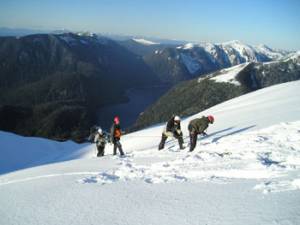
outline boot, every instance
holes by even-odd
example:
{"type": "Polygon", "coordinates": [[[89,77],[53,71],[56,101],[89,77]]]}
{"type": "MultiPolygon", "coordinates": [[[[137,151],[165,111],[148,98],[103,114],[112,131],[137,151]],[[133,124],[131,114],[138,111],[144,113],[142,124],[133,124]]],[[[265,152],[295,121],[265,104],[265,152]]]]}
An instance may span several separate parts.
{"type": "Polygon", "coordinates": [[[124,156],[125,155],[121,146],[120,144],[119,151],[121,156],[124,156]]]}

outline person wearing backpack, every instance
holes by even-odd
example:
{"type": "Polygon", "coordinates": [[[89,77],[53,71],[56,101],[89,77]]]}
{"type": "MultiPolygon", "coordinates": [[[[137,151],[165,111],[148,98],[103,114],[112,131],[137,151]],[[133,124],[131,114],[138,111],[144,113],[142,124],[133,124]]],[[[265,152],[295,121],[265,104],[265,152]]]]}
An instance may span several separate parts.
{"type": "Polygon", "coordinates": [[[111,141],[113,144],[114,145],[113,150],[113,155],[116,155],[117,153],[117,148],[119,151],[121,156],[123,156],[125,155],[123,151],[122,146],[120,142],[121,137],[122,133],[120,124],[120,120],[118,116],[117,115],[114,119],[113,124],[111,128],[111,141]]]}
{"type": "Polygon", "coordinates": [[[98,128],[97,132],[95,136],[94,141],[96,143],[97,151],[98,149],[97,157],[105,156],[104,155],[104,151],[106,143],[107,136],[103,131],[101,128],[98,128]]]}
{"type": "Polygon", "coordinates": [[[197,142],[197,136],[198,134],[207,135],[205,131],[208,128],[209,124],[213,124],[214,120],[214,117],[211,115],[207,116],[203,116],[202,118],[198,118],[191,120],[188,126],[189,133],[190,139],[190,150],[188,151],[192,152],[196,146],[197,142]]]}

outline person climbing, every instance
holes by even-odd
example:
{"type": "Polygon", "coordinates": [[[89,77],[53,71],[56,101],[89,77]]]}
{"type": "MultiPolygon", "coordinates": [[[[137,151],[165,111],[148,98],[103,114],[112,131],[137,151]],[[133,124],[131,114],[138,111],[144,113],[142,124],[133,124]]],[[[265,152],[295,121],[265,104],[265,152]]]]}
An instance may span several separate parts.
{"type": "Polygon", "coordinates": [[[92,143],[93,143],[98,130],[100,127],[97,125],[93,125],[90,129],[90,134],[87,140],[92,143]]]}
{"type": "Polygon", "coordinates": [[[196,146],[197,140],[197,135],[200,134],[204,135],[205,136],[207,135],[205,131],[208,128],[209,124],[213,124],[214,120],[214,117],[211,115],[207,116],[203,116],[202,118],[198,118],[191,120],[188,126],[189,133],[190,139],[190,150],[188,151],[192,152],[196,146]]]}
{"type": "Polygon", "coordinates": [[[161,141],[159,145],[159,150],[163,149],[166,141],[168,137],[173,137],[177,139],[179,143],[180,149],[184,149],[183,144],[183,135],[181,130],[180,121],[180,117],[178,116],[172,116],[170,120],[167,123],[165,130],[163,131],[161,141]]]}
{"type": "Polygon", "coordinates": [[[113,151],[113,155],[116,155],[117,153],[116,151],[118,147],[121,156],[124,156],[124,154],[120,140],[122,133],[120,125],[120,121],[118,116],[117,115],[114,119],[113,124],[111,128],[111,142],[112,142],[114,146],[113,151]]]}
{"type": "Polygon", "coordinates": [[[97,156],[97,157],[104,156],[104,151],[106,143],[107,136],[103,131],[101,128],[98,128],[97,132],[95,136],[94,141],[96,143],[97,151],[98,149],[97,156]]]}

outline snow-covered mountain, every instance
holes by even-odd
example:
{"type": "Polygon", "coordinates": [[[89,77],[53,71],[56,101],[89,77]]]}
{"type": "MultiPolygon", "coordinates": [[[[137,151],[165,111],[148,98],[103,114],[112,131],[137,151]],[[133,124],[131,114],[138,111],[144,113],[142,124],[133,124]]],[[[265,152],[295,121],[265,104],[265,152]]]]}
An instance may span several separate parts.
{"type": "Polygon", "coordinates": [[[126,135],[121,140],[127,156],[123,158],[112,156],[112,146],[107,144],[106,155],[102,158],[95,158],[95,145],[80,145],[72,143],[60,143],[51,141],[21,137],[4,132],[0,132],[1,159],[1,170],[11,164],[10,173],[0,175],[0,224],[58,224],[62,222],[68,224],[157,224],[210,224],[214,225],[251,224],[297,224],[300,220],[299,207],[300,193],[300,138],[299,131],[300,123],[299,80],[262,89],[226,102],[182,120],[182,124],[185,146],[189,141],[187,128],[188,122],[194,118],[210,114],[215,115],[215,123],[209,126],[206,137],[199,137],[196,149],[190,154],[187,149],[180,151],[176,140],[169,139],[163,151],[156,150],[165,124],[159,124],[150,128],[126,135]],[[24,160],[28,169],[15,171],[24,160]]]}
{"type": "Polygon", "coordinates": [[[257,52],[265,55],[271,59],[274,60],[278,60],[287,55],[291,53],[290,51],[275,49],[273,49],[263,44],[261,44],[259,45],[254,47],[257,52]]]}
{"type": "Polygon", "coordinates": [[[288,61],[296,63],[298,65],[300,65],[300,51],[298,51],[294,53],[291,53],[287,55],[283,58],[283,61],[288,62],[288,61]]]}
{"type": "Polygon", "coordinates": [[[196,44],[192,43],[188,43],[180,46],[166,48],[162,50],[153,52],[153,53],[144,57],[145,60],[161,78],[162,80],[170,82],[176,82],[179,80],[187,80],[210,72],[248,62],[266,62],[275,60],[279,60],[291,53],[292,52],[271,49],[265,45],[251,46],[235,40],[233,41],[222,43],[200,43],[196,44]]]}
{"type": "Polygon", "coordinates": [[[231,64],[235,64],[234,54],[237,58],[239,56],[241,60],[249,62],[259,62],[263,61],[266,57],[270,60],[275,60],[279,59],[292,52],[281,50],[276,50],[262,44],[257,46],[252,46],[247,44],[241,43],[243,42],[236,40],[222,43],[208,43],[206,42],[198,44],[189,43],[185,45],[177,47],[179,49],[191,49],[201,47],[215,59],[217,58],[217,52],[218,48],[222,50],[229,56],[229,60],[231,64]]]}
{"type": "Polygon", "coordinates": [[[251,87],[255,87],[256,88],[269,86],[275,84],[276,82],[280,83],[300,79],[300,51],[288,54],[284,57],[280,58],[280,60],[275,60],[270,62],[258,63],[252,63],[248,62],[224,69],[218,72],[209,74],[204,77],[200,77],[199,81],[203,80],[206,77],[212,77],[211,79],[219,82],[223,82],[232,83],[237,85],[241,85],[241,80],[238,76],[249,64],[248,70],[243,73],[248,75],[248,80],[250,80],[250,84],[247,84],[251,87]]]}
{"type": "MultiPolygon", "coordinates": [[[[189,43],[185,45],[177,47],[177,49],[189,50],[185,54],[191,55],[191,52],[195,51],[199,48],[204,49],[207,54],[211,60],[215,63],[220,62],[226,63],[231,66],[246,62],[261,62],[274,60],[278,60],[285,56],[289,53],[288,51],[274,50],[270,48],[265,45],[253,46],[245,44],[237,40],[221,43],[211,44],[213,43],[205,43],[195,44],[189,43]]],[[[190,66],[186,65],[187,69],[190,66]]]]}

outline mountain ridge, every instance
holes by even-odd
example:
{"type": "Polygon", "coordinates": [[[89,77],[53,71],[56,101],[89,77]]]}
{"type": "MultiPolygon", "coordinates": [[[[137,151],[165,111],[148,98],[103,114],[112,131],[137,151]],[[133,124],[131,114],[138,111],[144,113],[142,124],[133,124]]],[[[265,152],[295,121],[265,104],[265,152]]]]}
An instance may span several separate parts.
{"type": "Polygon", "coordinates": [[[223,68],[227,68],[236,65],[247,62],[266,62],[280,59],[291,53],[290,51],[274,50],[264,44],[265,48],[248,45],[236,40],[222,43],[214,43],[205,42],[199,43],[188,43],[183,45],[158,49],[151,53],[144,56],[145,61],[153,70],[153,71],[159,75],[161,80],[167,82],[176,83],[180,81],[186,80],[218,70],[223,68]]]}
{"type": "Polygon", "coordinates": [[[138,129],[160,122],[167,120],[173,113],[182,116],[187,116],[206,109],[227,100],[256,90],[277,84],[296,80],[300,80],[300,54],[297,52],[286,58],[280,59],[282,60],[263,63],[259,62],[249,62],[207,74],[191,80],[182,82],[175,86],[152,105],[148,107],[145,111],[141,113],[135,124],[131,129],[134,130],[138,129]]]}
{"type": "Polygon", "coordinates": [[[127,101],[125,91],[130,88],[147,86],[159,82],[156,77],[140,57],[129,51],[112,40],[88,34],[79,35],[71,33],[63,34],[37,34],[20,37],[0,37],[0,98],[1,104],[0,111],[1,119],[0,128],[26,135],[34,135],[63,140],[69,138],[82,141],[88,134],[89,128],[95,121],[95,115],[97,108],[106,104],[119,103],[127,101]],[[17,116],[20,123],[10,127],[8,121],[14,120],[10,113],[19,110],[21,114],[17,116]],[[66,119],[70,115],[71,120],[66,119]]]}

